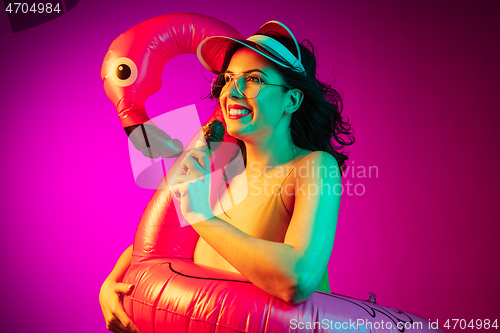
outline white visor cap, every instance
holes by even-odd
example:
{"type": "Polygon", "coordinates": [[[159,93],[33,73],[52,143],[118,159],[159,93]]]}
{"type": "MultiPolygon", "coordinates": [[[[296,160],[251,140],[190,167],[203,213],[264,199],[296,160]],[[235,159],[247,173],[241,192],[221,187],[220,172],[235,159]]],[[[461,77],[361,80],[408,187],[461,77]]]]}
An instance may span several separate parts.
{"type": "Polygon", "coordinates": [[[262,55],[281,66],[306,75],[306,72],[301,62],[301,58],[300,49],[297,41],[289,29],[283,24],[277,21],[269,21],[262,26],[254,35],[245,40],[238,39],[222,36],[212,36],[205,39],[199,44],[197,51],[197,56],[200,61],[207,69],[216,74],[220,75],[226,52],[234,43],[239,43],[262,55]],[[273,32],[290,38],[294,41],[298,58],[282,44],[272,37],[261,35],[268,32],[273,32]],[[253,46],[255,45],[267,51],[269,55],[253,46]]]}

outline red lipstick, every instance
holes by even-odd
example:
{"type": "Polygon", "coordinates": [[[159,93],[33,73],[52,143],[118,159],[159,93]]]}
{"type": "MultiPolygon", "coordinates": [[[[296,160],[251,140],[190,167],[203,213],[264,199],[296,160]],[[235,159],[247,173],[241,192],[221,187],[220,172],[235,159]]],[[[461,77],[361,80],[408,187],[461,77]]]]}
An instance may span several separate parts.
{"type": "Polygon", "coordinates": [[[228,106],[228,115],[229,119],[239,119],[243,117],[247,116],[252,113],[250,109],[246,107],[240,105],[234,104],[232,104],[228,106]],[[236,112],[230,112],[233,110],[238,111],[236,112]]]}

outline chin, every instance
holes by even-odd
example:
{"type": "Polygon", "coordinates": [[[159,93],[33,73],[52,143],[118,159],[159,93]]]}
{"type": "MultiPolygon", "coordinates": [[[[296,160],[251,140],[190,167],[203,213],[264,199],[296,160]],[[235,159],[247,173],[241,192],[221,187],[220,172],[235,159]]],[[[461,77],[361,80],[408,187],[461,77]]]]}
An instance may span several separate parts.
{"type": "Polygon", "coordinates": [[[256,130],[252,124],[248,123],[242,123],[242,122],[229,119],[230,120],[226,120],[226,132],[231,136],[237,139],[244,141],[256,135],[256,130]]]}
{"type": "Polygon", "coordinates": [[[243,140],[242,136],[241,135],[240,131],[233,129],[230,128],[230,126],[227,126],[226,130],[228,135],[229,135],[239,140],[243,140]]]}
{"type": "Polygon", "coordinates": [[[231,120],[226,120],[226,129],[227,133],[233,137],[240,139],[241,132],[242,130],[241,126],[239,126],[236,124],[231,120]]]}

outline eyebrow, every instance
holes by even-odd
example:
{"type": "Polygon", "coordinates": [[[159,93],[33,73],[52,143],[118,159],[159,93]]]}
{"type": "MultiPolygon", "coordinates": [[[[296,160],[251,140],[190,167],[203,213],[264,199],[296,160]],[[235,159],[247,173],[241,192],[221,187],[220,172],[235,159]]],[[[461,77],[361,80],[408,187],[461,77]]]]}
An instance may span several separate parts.
{"type": "MultiPolygon", "coordinates": [[[[263,74],[267,77],[268,75],[262,71],[258,69],[250,69],[252,70],[248,70],[244,72],[242,72],[242,74],[254,72],[259,72],[263,74]]],[[[235,74],[231,71],[226,70],[225,73],[235,74]]]]}

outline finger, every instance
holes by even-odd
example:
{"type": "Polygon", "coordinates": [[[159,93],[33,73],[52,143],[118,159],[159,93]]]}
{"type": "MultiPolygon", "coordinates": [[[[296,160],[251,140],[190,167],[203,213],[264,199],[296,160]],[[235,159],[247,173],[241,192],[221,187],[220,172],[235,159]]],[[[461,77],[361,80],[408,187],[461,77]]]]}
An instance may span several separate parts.
{"type": "Polygon", "coordinates": [[[112,332],[117,333],[139,333],[139,331],[137,327],[128,329],[119,322],[118,319],[115,319],[115,322],[112,323],[107,326],[107,329],[112,332]]]}
{"type": "Polygon", "coordinates": [[[201,163],[192,156],[188,156],[185,161],[191,174],[201,175],[205,174],[210,171],[209,170],[207,171],[202,165],[209,165],[205,162],[201,163]]]}
{"type": "Polygon", "coordinates": [[[138,328],[136,326],[133,322],[124,311],[122,303],[121,303],[115,307],[113,307],[111,315],[113,317],[108,321],[110,325],[117,329],[121,330],[128,333],[131,332],[138,332],[138,328]]]}
{"type": "MultiPolygon", "coordinates": [[[[121,326],[121,323],[117,322],[118,323],[112,322],[108,324],[107,327],[108,330],[114,333],[131,333],[125,331],[123,326],[121,326]]],[[[117,318],[116,321],[118,321],[117,318]]]]}
{"type": "Polygon", "coordinates": [[[134,289],[134,285],[130,284],[120,283],[116,283],[113,288],[114,293],[118,293],[126,295],[130,294],[133,290],[134,289]]]}
{"type": "Polygon", "coordinates": [[[110,327],[116,331],[122,333],[139,332],[135,325],[125,312],[122,305],[121,300],[122,295],[129,295],[133,290],[135,286],[132,284],[120,283],[116,283],[113,287],[113,291],[117,294],[119,305],[113,309],[111,309],[111,317],[108,321],[110,327]]]}
{"type": "Polygon", "coordinates": [[[188,158],[193,158],[204,170],[209,164],[209,158],[208,154],[204,151],[196,148],[193,148],[186,154],[183,160],[183,164],[186,164],[186,162],[188,158]]]}
{"type": "Polygon", "coordinates": [[[125,332],[129,333],[130,332],[134,333],[138,333],[139,331],[137,327],[132,321],[126,314],[123,310],[117,310],[115,314],[115,316],[120,323],[120,325],[116,325],[125,332]]]}
{"type": "Polygon", "coordinates": [[[187,186],[188,184],[184,182],[178,184],[170,186],[170,190],[175,199],[180,200],[183,195],[187,192],[188,188],[187,186]]]}
{"type": "Polygon", "coordinates": [[[194,171],[197,173],[193,173],[188,175],[180,176],[178,176],[174,178],[171,184],[171,186],[176,186],[178,187],[186,183],[192,183],[199,179],[203,180],[204,174],[200,174],[202,173],[198,171],[194,171]]]}
{"type": "Polygon", "coordinates": [[[202,181],[204,180],[206,175],[198,171],[195,171],[195,173],[191,173],[187,175],[185,175],[177,176],[168,181],[168,185],[171,192],[173,194],[177,192],[186,186],[189,186],[189,183],[194,183],[200,180],[202,181]]]}
{"type": "Polygon", "coordinates": [[[116,333],[127,333],[129,332],[125,332],[124,328],[120,321],[118,320],[116,316],[114,316],[112,312],[105,311],[107,312],[105,314],[103,310],[104,317],[106,324],[106,328],[110,331],[116,333]]]}
{"type": "Polygon", "coordinates": [[[206,170],[210,165],[209,154],[206,152],[208,151],[197,149],[196,148],[192,150],[192,154],[189,156],[192,156],[199,164],[202,168],[206,170]]]}
{"type": "Polygon", "coordinates": [[[176,177],[169,183],[169,187],[172,193],[178,192],[181,188],[187,184],[185,184],[187,180],[184,178],[178,178],[179,176],[177,177],[176,177]]]}

